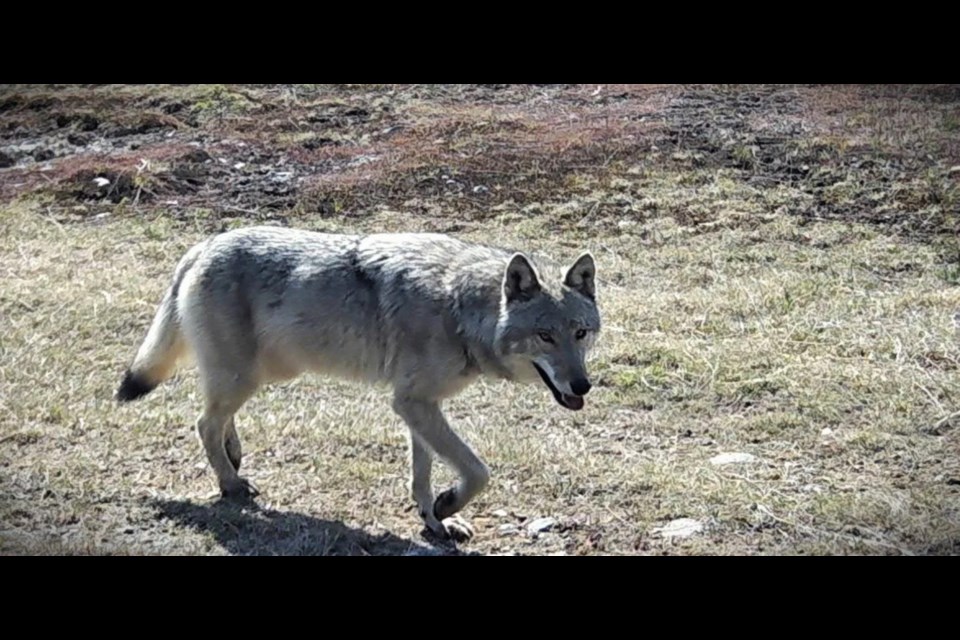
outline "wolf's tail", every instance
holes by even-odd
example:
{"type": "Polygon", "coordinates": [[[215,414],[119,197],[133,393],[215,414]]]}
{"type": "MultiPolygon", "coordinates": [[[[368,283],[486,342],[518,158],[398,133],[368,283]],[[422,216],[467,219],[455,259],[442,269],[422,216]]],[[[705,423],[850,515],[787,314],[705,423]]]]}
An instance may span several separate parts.
{"type": "Polygon", "coordinates": [[[206,245],[206,241],[192,248],[181,260],[176,268],[173,280],[166,292],[157,310],[151,326],[132,363],[125,373],[115,396],[119,402],[129,402],[146,395],[161,383],[173,375],[179,360],[186,350],[186,345],[180,325],[178,306],[178,295],[184,278],[201,254],[206,245]]]}

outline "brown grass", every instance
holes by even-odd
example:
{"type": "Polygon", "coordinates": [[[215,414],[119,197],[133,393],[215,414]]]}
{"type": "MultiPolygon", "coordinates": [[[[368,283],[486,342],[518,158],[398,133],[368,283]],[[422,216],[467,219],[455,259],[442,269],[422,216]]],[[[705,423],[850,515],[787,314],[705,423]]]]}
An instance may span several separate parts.
{"type": "Polygon", "coordinates": [[[170,187],[153,198],[72,198],[70,184],[93,160],[82,153],[57,157],[38,179],[43,163],[26,160],[0,173],[7,197],[0,216],[0,554],[378,554],[451,552],[427,545],[407,496],[405,433],[383,390],[309,377],[262,391],[239,415],[246,471],[264,492],[255,509],[217,504],[213,480],[192,427],[200,404],[193,371],[187,370],[140,403],[118,408],[110,396],[144,332],[175,262],[186,248],[212,230],[263,221],[331,231],[448,230],[463,237],[570,255],[583,246],[594,251],[600,267],[602,309],[607,327],[592,366],[596,383],[585,412],[562,412],[542,388],[483,382],[449,403],[450,419],[493,467],[492,485],[466,512],[479,531],[462,553],[571,554],[955,554],[960,551],[960,388],[956,374],[960,355],[952,316],[960,304],[955,233],[957,174],[952,150],[960,133],[942,124],[955,93],[937,87],[668,86],[564,86],[536,87],[260,85],[211,87],[151,86],[17,87],[0,99],[3,117],[20,124],[22,138],[0,138],[0,151],[32,136],[53,148],[60,131],[42,128],[43,113],[90,110],[96,102],[106,123],[184,102],[171,116],[197,124],[128,135],[142,146],[98,154],[96,171],[135,172],[138,151],[154,159],[146,184],[170,187]],[[206,183],[187,193],[172,176],[193,134],[214,160],[182,160],[205,167],[206,183]],[[246,188],[292,166],[302,178],[282,209],[274,192],[246,188]],[[656,528],[683,516],[703,522],[705,530],[686,539],[664,539],[656,528]],[[755,462],[715,467],[709,459],[722,452],[751,453],[755,462]],[[553,530],[530,536],[524,524],[542,515],[558,520],[553,530]],[[335,134],[340,142],[307,148],[303,143],[335,134]],[[379,160],[347,166],[365,155],[379,160]]]}

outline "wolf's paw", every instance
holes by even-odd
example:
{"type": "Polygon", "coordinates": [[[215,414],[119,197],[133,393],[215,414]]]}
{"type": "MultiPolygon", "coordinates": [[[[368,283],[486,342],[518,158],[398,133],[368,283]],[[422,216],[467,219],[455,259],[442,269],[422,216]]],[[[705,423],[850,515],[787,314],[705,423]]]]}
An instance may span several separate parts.
{"type": "Polygon", "coordinates": [[[260,493],[259,489],[251,482],[244,478],[238,478],[235,482],[221,486],[221,496],[226,499],[235,500],[246,500],[258,496],[260,493]]]}
{"type": "Polygon", "coordinates": [[[443,520],[455,514],[458,509],[457,504],[457,497],[456,490],[452,488],[444,491],[437,496],[434,502],[433,509],[434,516],[439,520],[443,520]]]}
{"type": "Polygon", "coordinates": [[[427,532],[442,540],[451,540],[454,542],[466,542],[475,535],[475,531],[470,523],[458,516],[453,516],[440,520],[431,514],[421,512],[421,517],[423,517],[427,532]]]}
{"type": "Polygon", "coordinates": [[[458,516],[453,516],[443,520],[441,523],[446,533],[447,537],[455,542],[465,542],[471,539],[475,535],[475,531],[472,525],[464,519],[458,516]]]}

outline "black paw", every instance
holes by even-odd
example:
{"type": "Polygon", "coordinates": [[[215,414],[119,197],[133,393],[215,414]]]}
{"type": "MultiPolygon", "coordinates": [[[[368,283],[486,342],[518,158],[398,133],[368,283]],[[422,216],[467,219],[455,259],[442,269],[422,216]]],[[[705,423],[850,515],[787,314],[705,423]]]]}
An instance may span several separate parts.
{"type": "Polygon", "coordinates": [[[238,482],[221,489],[221,495],[224,499],[241,501],[250,499],[259,495],[260,493],[256,486],[244,478],[240,478],[238,482]]]}
{"type": "Polygon", "coordinates": [[[455,507],[456,501],[456,494],[455,489],[447,489],[436,497],[433,508],[435,518],[441,521],[453,515],[456,511],[455,507]]]}

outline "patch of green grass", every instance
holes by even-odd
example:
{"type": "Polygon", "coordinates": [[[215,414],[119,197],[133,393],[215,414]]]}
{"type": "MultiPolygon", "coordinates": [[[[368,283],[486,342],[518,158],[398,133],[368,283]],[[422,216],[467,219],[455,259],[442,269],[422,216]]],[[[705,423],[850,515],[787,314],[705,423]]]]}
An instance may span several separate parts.
{"type": "Polygon", "coordinates": [[[960,263],[944,264],[941,269],[941,278],[948,284],[954,286],[960,285],[960,263]]]}
{"type": "Polygon", "coordinates": [[[253,105],[248,97],[238,91],[230,89],[227,85],[217,84],[209,84],[205,85],[197,85],[197,89],[192,92],[191,96],[192,100],[191,109],[198,114],[211,113],[221,116],[226,114],[248,110],[253,105]]]}

